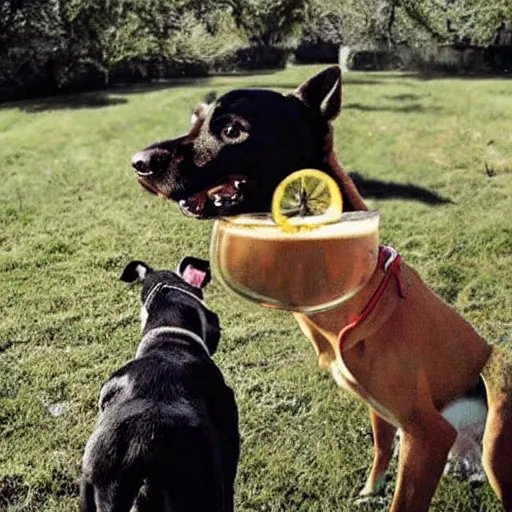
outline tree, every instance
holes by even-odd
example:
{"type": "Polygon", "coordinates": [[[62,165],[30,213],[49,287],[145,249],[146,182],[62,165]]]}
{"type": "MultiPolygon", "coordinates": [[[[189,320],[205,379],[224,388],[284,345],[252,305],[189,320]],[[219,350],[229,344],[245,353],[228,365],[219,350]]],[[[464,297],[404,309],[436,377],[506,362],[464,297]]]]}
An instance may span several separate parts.
{"type": "Polygon", "coordinates": [[[469,42],[486,45],[492,43],[498,29],[503,23],[512,22],[512,0],[497,0],[490,2],[486,0],[367,0],[363,2],[359,0],[310,0],[310,4],[319,12],[334,11],[343,11],[343,30],[344,40],[347,44],[364,43],[375,43],[392,46],[401,41],[406,41],[410,44],[421,45],[429,39],[435,42],[469,42]]]}
{"type": "Polygon", "coordinates": [[[60,33],[56,17],[51,5],[43,0],[11,0],[0,3],[0,82],[11,81],[15,84],[21,84],[32,75],[46,75],[45,67],[49,57],[55,50],[59,43],[60,33]]]}
{"type": "Polygon", "coordinates": [[[302,35],[303,39],[313,42],[327,42],[335,44],[340,44],[344,41],[343,32],[343,27],[344,13],[340,2],[331,2],[327,4],[322,0],[309,0],[306,13],[306,21],[303,28],[302,35]]]}
{"type": "Polygon", "coordinates": [[[187,8],[194,7],[199,13],[211,9],[223,9],[230,13],[237,27],[243,31],[251,43],[267,46],[284,43],[299,32],[306,15],[306,9],[310,0],[189,0],[186,4],[187,8]]]}
{"type": "Polygon", "coordinates": [[[438,41],[449,42],[469,42],[486,45],[492,43],[498,28],[501,24],[512,21],[512,2],[508,0],[494,0],[490,3],[486,0],[400,0],[400,6],[415,25],[426,31],[438,41]]]}

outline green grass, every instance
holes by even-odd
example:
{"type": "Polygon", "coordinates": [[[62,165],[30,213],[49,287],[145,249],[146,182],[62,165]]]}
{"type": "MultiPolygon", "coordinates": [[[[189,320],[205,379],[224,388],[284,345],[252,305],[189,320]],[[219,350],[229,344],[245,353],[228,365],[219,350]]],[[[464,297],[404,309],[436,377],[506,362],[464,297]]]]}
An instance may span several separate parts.
{"type": "MultiPolygon", "coordinates": [[[[320,67],[308,65],[273,74],[179,82],[167,87],[123,89],[1,106],[0,111],[0,473],[0,510],[15,511],[62,512],[76,509],[80,461],[85,442],[94,425],[99,388],[110,373],[134,355],[139,338],[138,291],[125,288],[117,278],[129,259],[143,259],[158,267],[173,268],[183,255],[207,256],[211,223],[184,219],[173,204],[155,199],[138,186],[129,165],[131,155],[147,143],[186,132],[192,107],[213,89],[219,93],[241,86],[261,86],[290,91],[320,67]],[[65,406],[56,418],[49,412],[53,403],[65,406]]],[[[344,165],[371,178],[415,183],[454,200],[453,204],[433,207],[412,201],[369,201],[382,212],[381,240],[394,245],[436,291],[459,310],[493,343],[508,342],[512,331],[512,82],[498,79],[424,79],[398,74],[352,74],[345,76],[344,113],[335,123],[335,145],[344,165]],[[491,161],[496,175],[487,177],[483,161],[491,161]],[[486,144],[492,138],[503,158],[495,155],[486,144]]],[[[351,503],[362,485],[372,458],[371,431],[365,405],[337,389],[330,376],[317,368],[313,351],[289,314],[261,309],[234,297],[214,283],[207,293],[208,304],[220,314],[224,334],[216,360],[239,400],[243,446],[236,497],[238,511],[335,511],[366,510],[351,503]]],[[[444,477],[433,500],[432,511],[497,511],[501,509],[488,484],[474,490],[466,483],[444,477]]],[[[368,510],[386,510],[384,504],[368,510]]]]}

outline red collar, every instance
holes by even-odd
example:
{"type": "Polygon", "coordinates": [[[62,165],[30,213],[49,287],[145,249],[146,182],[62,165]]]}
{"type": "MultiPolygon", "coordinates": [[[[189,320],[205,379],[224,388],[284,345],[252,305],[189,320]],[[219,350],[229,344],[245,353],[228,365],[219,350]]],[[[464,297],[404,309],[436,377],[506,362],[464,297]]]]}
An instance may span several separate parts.
{"type": "Polygon", "coordinates": [[[340,332],[338,341],[340,352],[342,351],[342,345],[349,337],[352,338],[357,335],[357,328],[363,326],[363,323],[368,323],[368,319],[373,312],[372,319],[376,319],[374,331],[388,319],[394,309],[394,307],[398,301],[394,299],[390,307],[386,308],[385,314],[381,316],[378,311],[375,311],[381,301],[384,294],[388,290],[394,297],[406,299],[406,292],[401,273],[401,258],[397,251],[391,247],[387,246],[379,246],[379,260],[376,268],[384,271],[384,276],[379,285],[368,302],[360,313],[347,325],[340,332]],[[392,281],[396,282],[395,291],[389,288],[389,283],[392,281]]]}

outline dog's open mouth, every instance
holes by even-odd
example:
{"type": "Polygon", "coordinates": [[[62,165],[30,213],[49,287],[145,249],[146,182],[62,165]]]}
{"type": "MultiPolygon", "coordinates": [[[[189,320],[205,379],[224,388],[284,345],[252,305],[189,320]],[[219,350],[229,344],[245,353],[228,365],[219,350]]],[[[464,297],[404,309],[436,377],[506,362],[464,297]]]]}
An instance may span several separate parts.
{"type": "Polygon", "coordinates": [[[181,210],[185,215],[204,218],[213,217],[229,213],[230,211],[244,200],[244,193],[247,189],[247,178],[240,175],[231,175],[226,180],[211,187],[179,201],[179,205],[181,210]]]}
{"type": "MultiPolygon", "coordinates": [[[[178,201],[179,206],[183,214],[198,218],[212,218],[231,213],[234,208],[245,200],[245,195],[248,188],[248,181],[247,177],[240,175],[230,175],[224,180],[212,186],[178,201]]],[[[139,176],[139,182],[145,189],[151,193],[167,199],[174,199],[142,176],[139,176]]]]}

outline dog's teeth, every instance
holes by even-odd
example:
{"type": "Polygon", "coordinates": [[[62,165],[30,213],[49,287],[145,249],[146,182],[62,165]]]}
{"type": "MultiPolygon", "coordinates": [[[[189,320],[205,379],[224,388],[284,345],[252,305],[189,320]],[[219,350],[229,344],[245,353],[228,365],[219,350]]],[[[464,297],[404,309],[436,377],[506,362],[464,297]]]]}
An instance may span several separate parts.
{"type": "Polygon", "coordinates": [[[237,194],[234,194],[230,196],[231,201],[232,200],[236,200],[237,196],[237,194]]]}
{"type": "Polygon", "coordinates": [[[233,184],[233,186],[237,189],[238,189],[241,183],[241,181],[239,180],[235,180],[233,184]]]}
{"type": "Polygon", "coordinates": [[[184,207],[186,206],[186,201],[187,200],[183,199],[179,201],[179,206],[184,207]]]}

